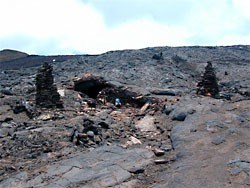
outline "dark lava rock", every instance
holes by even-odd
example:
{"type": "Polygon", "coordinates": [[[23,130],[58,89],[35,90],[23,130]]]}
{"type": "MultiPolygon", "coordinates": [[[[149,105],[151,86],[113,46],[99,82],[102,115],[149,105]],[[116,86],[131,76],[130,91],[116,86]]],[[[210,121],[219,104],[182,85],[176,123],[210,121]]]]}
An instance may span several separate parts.
{"type": "Polygon", "coordinates": [[[220,128],[225,128],[225,125],[221,122],[217,120],[208,120],[206,123],[206,125],[210,128],[217,128],[215,127],[220,128]]]}
{"type": "Polygon", "coordinates": [[[26,111],[26,110],[25,106],[22,105],[14,107],[13,112],[16,114],[21,113],[26,111]]]}
{"type": "Polygon", "coordinates": [[[4,138],[4,137],[8,136],[9,132],[9,129],[7,128],[1,128],[0,131],[0,138],[4,138]]]}
{"type": "Polygon", "coordinates": [[[11,117],[7,117],[2,121],[4,122],[8,122],[13,120],[13,118],[11,117]]]}
{"type": "Polygon", "coordinates": [[[159,54],[154,54],[152,57],[152,59],[157,60],[163,60],[164,58],[163,57],[163,53],[162,52],[159,54]]]}
{"type": "Polygon", "coordinates": [[[187,113],[185,112],[177,112],[173,114],[172,120],[183,121],[184,121],[187,115],[187,113]]]}
{"type": "Polygon", "coordinates": [[[164,159],[158,159],[154,161],[156,165],[157,164],[165,164],[169,162],[168,160],[164,159]]]}
{"type": "Polygon", "coordinates": [[[225,142],[225,136],[217,136],[213,138],[212,141],[213,144],[218,145],[224,142],[225,142]]]}
{"type": "Polygon", "coordinates": [[[165,154],[165,152],[163,150],[159,149],[154,149],[153,152],[154,152],[156,156],[161,156],[165,154]]]}
{"type": "Polygon", "coordinates": [[[2,94],[7,95],[13,95],[12,91],[8,89],[2,89],[1,92],[2,94]]]}
{"type": "Polygon", "coordinates": [[[164,106],[163,113],[166,113],[164,114],[168,115],[173,111],[173,107],[169,106],[164,106]]]}
{"type": "Polygon", "coordinates": [[[108,124],[104,122],[100,122],[99,124],[102,128],[107,129],[109,129],[109,125],[108,124]]]}
{"type": "Polygon", "coordinates": [[[92,131],[88,131],[87,134],[89,137],[93,138],[94,136],[94,132],[92,131]]]}
{"type": "Polygon", "coordinates": [[[228,129],[228,132],[231,134],[239,134],[239,130],[235,127],[232,127],[228,129]]]}
{"type": "Polygon", "coordinates": [[[145,169],[142,167],[140,166],[136,167],[137,166],[133,167],[128,170],[130,173],[137,174],[144,173],[145,169]]]}
{"type": "Polygon", "coordinates": [[[166,89],[164,90],[152,90],[151,93],[157,95],[161,95],[176,96],[177,95],[177,91],[173,90],[166,89]]]}
{"type": "Polygon", "coordinates": [[[83,133],[88,133],[86,132],[91,131],[96,135],[98,134],[98,128],[94,125],[94,121],[91,120],[87,118],[86,117],[83,121],[83,127],[84,125],[83,133]]]}
{"type": "Polygon", "coordinates": [[[250,177],[249,176],[244,180],[244,184],[248,185],[249,187],[250,185],[250,177]]]}

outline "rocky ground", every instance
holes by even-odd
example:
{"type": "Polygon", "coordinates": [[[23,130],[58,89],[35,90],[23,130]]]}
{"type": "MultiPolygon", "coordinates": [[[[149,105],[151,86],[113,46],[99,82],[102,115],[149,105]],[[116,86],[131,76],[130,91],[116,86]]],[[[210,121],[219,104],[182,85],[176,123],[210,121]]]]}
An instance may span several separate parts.
{"type": "Polygon", "coordinates": [[[54,109],[37,108],[35,104],[35,81],[37,70],[41,64],[41,58],[35,65],[22,63],[24,68],[18,69],[16,64],[18,60],[0,63],[0,77],[1,81],[0,90],[0,187],[155,187],[233,187],[250,187],[250,103],[249,99],[250,85],[250,46],[229,46],[227,47],[182,47],[174,48],[166,47],[135,50],[114,51],[94,56],[77,56],[64,61],[57,61],[53,55],[54,77],[64,108],[54,109]],[[217,99],[196,95],[196,83],[200,80],[200,76],[204,71],[207,61],[211,61],[216,70],[222,97],[217,99]],[[73,86],[85,77],[103,78],[104,82],[115,88],[118,96],[107,89],[105,96],[109,101],[105,102],[99,101],[97,96],[92,94],[103,90],[102,85],[95,84],[95,90],[91,90],[91,94],[73,86]],[[122,97],[122,105],[119,109],[112,103],[115,97],[122,97]]]}

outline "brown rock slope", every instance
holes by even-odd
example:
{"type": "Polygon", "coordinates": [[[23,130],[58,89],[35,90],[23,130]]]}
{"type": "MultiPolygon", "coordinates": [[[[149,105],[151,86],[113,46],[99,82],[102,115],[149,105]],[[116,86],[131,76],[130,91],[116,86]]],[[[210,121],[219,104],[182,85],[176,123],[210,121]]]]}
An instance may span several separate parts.
{"type": "Polygon", "coordinates": [[[16,59],[23,58],[28,56],[28,54],[21,52],[13,50],[5,49],[7,50],[4,50],[0,51],[0,63],[6,61],[10,61],[16,59]]]}

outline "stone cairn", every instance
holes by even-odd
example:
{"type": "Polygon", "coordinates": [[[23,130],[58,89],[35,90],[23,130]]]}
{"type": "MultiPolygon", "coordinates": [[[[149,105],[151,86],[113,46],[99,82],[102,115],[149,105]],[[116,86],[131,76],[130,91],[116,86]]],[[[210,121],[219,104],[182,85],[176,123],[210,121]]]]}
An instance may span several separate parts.
{"type": "Polygon", "coordinates": [[[211,61],[207,62],[207,66],[205,68],[205,72],[203,76],[202,75],[202,79],[197,85],[198,89],[197,90],[197,94],[200,94],[206,96],[217,97],[219,93],[219,89],[215,72],[211,62],[209,62],[211,61]]]}
{"type": "Polygon", "coordinates": [[[40,107],[47,108],[54,108],[52,107],[62,108],[63,106],[60,96],[54,83],[53,74],[52,76],[53,67],[47,63],[44,63],[40,69],[38,71],[36,77],[36,105],[40,107]]]}

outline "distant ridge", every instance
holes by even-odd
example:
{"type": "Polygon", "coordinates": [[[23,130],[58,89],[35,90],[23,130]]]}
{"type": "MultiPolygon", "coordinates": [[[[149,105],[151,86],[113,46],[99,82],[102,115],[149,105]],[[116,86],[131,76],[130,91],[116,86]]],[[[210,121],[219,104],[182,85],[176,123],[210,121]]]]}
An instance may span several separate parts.
{"type": "Polygon", "coordinates": [[[17,51],[15,50],[5,49],[1,51],[0,52],[0,63],[6,61],[14,60],[16,59],[23,58],[28,56],[28,54],[23,52],[17,51]]]}
{"type": "Polygon", "coordinates": [[[109,51],[105,53],[101,54],[91,55],[86,54],[80,55],[48,55],[50,56],[42,55],[29,55],[25,53],[13,50],[4,50],[0,51],[0,70],[17,70],[15,69],[34,67],[41,66],[45,62],[52,63],[57,63],[65,61],[72,60],[80,61],[79,58],[86,57],[95,57],[106,58],[106,56],[121,56],[128,53],[138,54],[143,53],[152,55],[157,54],[164,51],[164,54],[166,61],[172,61],[175,55],[180,56],[183,60],[187,59],[191,62],[195,62],[197,63],[204,62],[204,58],[216,63],[239,61],[244,64],[249,64],[250,62],[249,56],[250,50],[250,45],[233,45],[231,46],[186,46],[172,47],[168,46],[154,47],[148,47],[140,49],[130,49],[109,51]]]}
{"type": "Polygon", "coordinates": [[[47,63],[54,62],[61,62],[66,61],[70,59],[74,59],[79,57],[83,55],[55,55],[51,56],[39,55],[30,55],[26,53],[14,50],[9,49],[5,49],[1,51],[0,52],[0,69],[17,69],[30,67],[34,67],[42,65],[45,62],[49,62],[47,63]]]}

